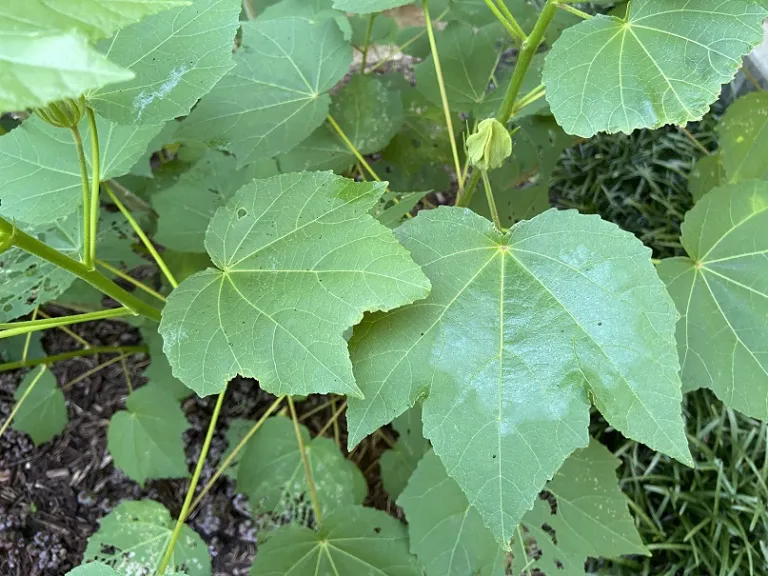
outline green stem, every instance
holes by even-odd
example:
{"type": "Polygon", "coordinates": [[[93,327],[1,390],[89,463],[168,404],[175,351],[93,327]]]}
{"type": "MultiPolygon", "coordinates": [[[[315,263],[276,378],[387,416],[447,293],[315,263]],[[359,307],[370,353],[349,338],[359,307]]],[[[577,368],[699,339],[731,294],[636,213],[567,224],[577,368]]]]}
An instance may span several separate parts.
{"type": "Polygon", "coordinates": [[[291,396],[287,396],[288,405],[293,423],[298,445],[306,476],[310,489],[310,494],[314,511],[316,525],[320,526],[322,522],[321,510],[314,481],[310,464],[307,455],[294,404],[291,396]]]}
{"type": "Polygon", "coordinates": [[[366,72],[367,57],[375,18],[377,14],[376,11],[370,15],[363,48],[362,53],[361,69],[361,73],[364,75],[366,72]]]}
{"type": "Polygon", "coordinates": [[[111,353],[147,353],[147,346],[99,347],[98,346],[86,349],[76,350],[56,355],[46,356],[41,358],[29,359],[22,361],[17,361],[0,364],[0,372],[8,371],[28,367],[32,367],[44,364],[48,365],[53,363],[78,357],[89,356],[111,353]]]}
{"type": "Polygon", "coordinates": [[[227,470],[234,460],[250,439],[261,427],[268,418],[279,406],[285,398],[285,396],[280,396],[273,402],[235,447],[232,451],[219,465],[216,471],[192,503],[189,511],[194,511],[199,505],[221,475],[227,470]]]}
{"type": "Polygon", "coordinates": [[[195,490],[199,481],[202,470],[210,447],[216,424],[220,414],[226,390],[218,395],[218,397],[198,460],[180,513],[166,550],[157,572],[157,576],[162,576],[167,568],[171,560],[175,546],[178,540],[186,519],[189,513],[195,490]]]}
{"type": "Polygon", "coordinates": [[[254,8],[251,0],[242,0],[243,7],[247,20],[253,20],[258,16],[254,8]]]}
{"type": "Polygon", "coordinates": [[[85,237],[90,240],[84,244],[84,264],[93,271],[95,267],[96,239],[98,230],[99,212],[100,205],[99,198],[100,176],[100,156],[98,132],[94,112],[90,107],[87,107],[87,113],[90,132],[92,161],[91,166],[92,170],[91,179],[90,206],[84,205],[84,211],[90,210],[90,215],[86,220],[90,225],[90,230],[85,237]]]}
{"type": "Polygon", "coordinates": [[[90,192],[87,163],[81,135],[78,126],[70,128],[77,152],[81,176],[82,198],[83,222],[83,245],[84,247],[82,260],[88,270],[91,268],[87,264],[88,247],[91,245],[91,236],[92,229],[90,220],[91,214],[89,209],[90,203],[90,192]]]}
{"type": "Polygon", "coordinates": [[[340,126],[330,114],[329,114],[326,119],[342,141],[375,181],[380,182],[381,180],[377,174],[344,132],[340,126]]]}
{"type": "Polygon", "coordinates": [[[545,96],[546,92],[545,87],[541,84],[518,99],[513,108],[513,116],[517,114],[522,109],[545,96]]]}
{"type": "Polygon", "coordinates": [[[593,16],[566,3],[558,3],[557,7],[573,14],[585,20],[591,19],[593,16]]]}
{"type": "Polygon", "coordinates": [[[34,377],[30,384],[22,396],[14,406],[8,417],[0,428],[0,438],[3,435],[21,407],[24,402],[33,390],[37,383],[41,378],[46,369],[46,366],[42,366],[39,372],[34,377]]]}
{"type": "Polygon", "coordinates": [[[496,3],[508,21],[517,31],[519,35],[523,41],[527,38],[527,35],[517,21],[505,4],[504,0],[496,0],[496,3]]]}
{"type": "MultiPolygon", "coordinates": [[[[507,123],[514,110],[514,106],[522,86],[524,79],[532,60],[543,40],[546,31],[556,14],[558,6],[554,0],[547,0],[531,33],[525,41],[519,54],[515,68],[506,91],[504,99],[496,115],[496,119],[503,124],[507,123]]],[[[456,203],[457,206],[464,207],[468,206],[471,200],[478,183],[481,178],[480,170],[474,170],[463,193],[459,192],[456,203]]]]}
{"type": "Polygon", "coordinates": [[[459,195],[464,190],[464,185],[459,157],[447,95],[437,48],[432,23],[430,17],[427,0],[422,0],[422,5],[429,42],[437,79],[447,128],[452,152],[457,181],[458,181],[459,195]]]}
{"type": "Polygon", "coordinates": [[[109,186],[105,184],[105,189],[111,200],[118,208],[129,223],[133,230],[141,240],[145,247],[153,258],[160,269],[163,273],[170,284],[174,289],[178,287],[178,283],[160,255],[150,240],[143,231],[137,222],[121,201],[114,193],[109,186]]]}
{"type": "Polygon", "coordinates": [[[73,259],[20,230],[5,219],[0,218],[0,237],[6,236],[11,238],[11,244],[50,263],[69,272],[87,282],[105,294],[109,296],[136,314],[141,314],[157,322],[161,319],[160,310],[144,302],[120,287],[98,271],[88,269],[84,264],[73,259]]]}
{"type": "Polygon", "coordinates": [[[490,183],[487,174],[487,170],[481,170],[481,173],[488,205],[491,213],[492,219],[496,227],[499,231],[503,231],[502,226],[490,183]]]}
{"type": "Polygon", "coordinates": [[[68,316],[0,324],[0,339],[6,338],[23,334],[91,321],[118,317],[132,314],[129,308],[124,307],[116,308],[68,316]]]}
{"type": "MultiPolygon", "coordinates": [[[[26,361],[28,354],[31,341],[32,331],[26,335],[25,342],[22,353],[22,361],[26,361]]],[[[33,311],[32,315],[31,320],[35,320],[37,316],[40,311],[38,306],[36,306],[33,311]]]]}
{"type": "Polygon", "coordinates": [[[161,294],[145,284],[118,269],[103,261],[96,259],[97,264],[116,276],[130,283],[139,289],[165,303],[166,298],[161,294]]]}
{"type": "Polygon", "coordinates": [[[484,0],[487,6],[502,25],[515,40],[521,41],[525,41],[525,35],[517,22],[515,21],[516,26],[511,23],[499,9],[493,1],[494,0],[484,0]]]}

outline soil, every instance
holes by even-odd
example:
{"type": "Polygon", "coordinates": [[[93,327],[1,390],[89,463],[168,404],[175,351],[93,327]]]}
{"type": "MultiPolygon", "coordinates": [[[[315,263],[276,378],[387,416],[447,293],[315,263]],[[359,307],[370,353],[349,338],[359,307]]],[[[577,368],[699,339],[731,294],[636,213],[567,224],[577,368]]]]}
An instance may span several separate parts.
{"type": "MultiPolygon", "coordinates": [[[[9,428],[0,439],[0,576],[61,576],[80,563],[88,538],[98,527],[98,521],[121,501],[148,498],[161,502],[176,516],[180,511],[187,487],[187,480],[160,480],[148,482],[143,489],[114,466],[106,448],[106,435],[109,419],[115,411],[123,409],[128,389],[121,363],[115,363],[74,385],[65,392],[70,420],[65,431],[50,442],[35,447],[28,436],[9,428]]],[[[233,481],[223,476],[188,522],[208,543],[215,575],[237,576],[247,574],[257,547],[259,521],[250,514],[246,497],[236,493],[233,481]]],[[[238,379],[231,382],[200,484],[207,482],[226,446],[225,433],[231,418],[257,419],[275,398],[260,390],[254,380],[238,379]]],[[[182,404],[191,426],[184,436],[189,469],[194,467],[212,413],[215,396],[204,399],[192,397],[182,404]]],[[[386,444],[375,437],[352,454],[369,480],[370,495],[366,504],[399,514],[381,488],[376,461],[386,444]]],[[[103,321],[74,326],[73,330],[93,345],[112,346],[140,343],[138,330],[119,322],[103,321]]],[[[60,385],[64,384],[112,356],[102,355],[54,363],[52,367],[60,385]]],[[[0,374],[0,422],[4,421],[13,406],[13,395],[25,371],[0,374]]],[[[45,335],[43,342],[48,355],[82,348],[74,339],[55,329],[45,335]]],[[[142,373],[150,358],[140,353],[126,362],[133,387],[144,384],[142,373]]],[[[329,418],[331,409],[325,409],[303,422],[316,432],[329,418]]],[[[296,406],[299,412],[306,412],[327,400],[320,395],[296,406]]]]}

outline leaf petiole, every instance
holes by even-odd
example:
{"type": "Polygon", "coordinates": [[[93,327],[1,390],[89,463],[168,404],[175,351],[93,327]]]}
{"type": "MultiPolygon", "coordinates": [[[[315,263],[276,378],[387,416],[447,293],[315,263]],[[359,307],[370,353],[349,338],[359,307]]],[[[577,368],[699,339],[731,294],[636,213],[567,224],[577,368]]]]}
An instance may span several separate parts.
{"type": "Polygon", "coordinates": [[[488,178],[486,170],[481,170],[481,174],[484,186],[487,201],[494,224],[499,231],[503,233],[503,230],[496,204],[493,195],[491,185],[488,178]]]}
{"type": "Polygon", "coordinates": [[[583,11],[578,9],[571,5],[567,3],[562,2],[558,2],[557,7],[563,10],[573,14],[585,20],[591,19],[593,16],[583,11]]]}
{"type": "Polygon", "coordinates": [[[84,248],[82,258],[82,263],[89,269],[93,269],[87,264],[88,254],[88,248],[92,242],[90,237],[92,230],[91,222],[90,201],[90,189],[87,164],[81,135],[78,126],[76,125],[70,129],[77,153],[81,177],[82,195],[83,223],[83,244],[84,248]]]}
{"type": "Polygon", "coordinates": [[[16,361],[0,364],[0,372],[3,372],[28,367],[32,367],[40,365],[48,365],[56,362],[84,356],[94,356],[99,354],[116,353],[147,353],[147,346],[129,346],[119,347],[97,346],[91,348],[76,350],[55,355],[21,361],[16,361]]]}
{"type": "Polygon", "coordinates": [[[86,110],[88,118],[90,132],[91,146],[91,166],[92,170],[91,179],[90,202],[83,205],[84,215],[89,211],[89,216],[84,216],[84,226],[90,227],[85,233],[83,253],[84,258],[83,263],[92,271],[95,267],[96,241],[98,226],[100,202],[99,201],[100,179],[101,172],[100,167],[100,154],[98,132],[94,112],[89,106],[86,110]]]}
{"type": "MultiPolygon", "coordinates": [[[[511,21],[507,15],[502,13],[493,0],[484,0],[485,3],[496,18],[514,39],[521,42],[526,39],[526,35],[520,26],[514,18],[513,16],[511,21]]],[[[509,16],[512,16],[510,12],[509,16]]]]}
{"type": "Polygon", "coordinates": [[[27,321],[0,324],[0,339],[6,338],[23,334],[85,322],[119,317],[132,314],[131,310],[126,307],[116,308],[62,317],[46,318],[27,321]]]}
{"type": "Polygon", "coordinates": [[[362,52],[361,65],[361,74],[366,74],[366,69],[367,59],[374,22],[376,17],[378,13],[375,12],[370,15],[368,24],[366,34],[364,45],[362,52]]]}
{"type": "Polygon", "coordinates": [[[297,440],[298,445],[307,480],[310,488],[310,493],[315,516],[315,521],[318,526],[322,524],[321,510],[314,481],[310,464],[306,452],[306,448],[302,437],[294,404],[291,396],[287,396],[288,404],[297,440]]]}

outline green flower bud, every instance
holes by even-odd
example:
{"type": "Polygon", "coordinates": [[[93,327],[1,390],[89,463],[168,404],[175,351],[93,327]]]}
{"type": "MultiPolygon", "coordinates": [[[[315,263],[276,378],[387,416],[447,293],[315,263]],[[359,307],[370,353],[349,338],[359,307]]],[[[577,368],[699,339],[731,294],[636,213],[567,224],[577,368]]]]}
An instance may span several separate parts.
{"type": "Polygon", "coordinates": [[[73,99],[69,98],[51,103],[45,107],[36,109],[35,112],[46,122],[54,126],[62,128],[73,128],[77,126],[83,117],[86,111],[85,97],[81,96],[77,99],[73,99]]]}
{"type": "Polygon", "coordinates": [[[487,170],[500,167],[506,158],[512,154],[512,139],[505,126],[496,119],[490,118],[480,122],[475,133],[468,137],[466,141],[467,154],[471,165],[481,170],[487,170]]]}

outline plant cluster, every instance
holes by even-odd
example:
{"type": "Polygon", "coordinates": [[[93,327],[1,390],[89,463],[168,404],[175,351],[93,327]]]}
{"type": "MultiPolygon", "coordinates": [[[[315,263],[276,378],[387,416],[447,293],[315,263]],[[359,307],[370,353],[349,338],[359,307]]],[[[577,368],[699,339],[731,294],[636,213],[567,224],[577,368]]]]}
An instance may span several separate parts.
{"type": "MultiPolygon", "coordinates": [[[[596,410],[614,430],[683,465],[694,466],[681,407],[684,392],[708,387],[732,413],[768,420],[768,279],[764,266],[768,245],[768,173],[759,158],[768,112],[768,95],[756,92],[734,102],[716,128],[719,149],[699,159],[690,185],[695,205],[683,215],[678,255],[658,261],[635,235],[595,215],[549,208],[549,186],[559,154],[580,138],[699,121],[762,37],[768,6],[752,0],[633,0],[604,15],[591,15],[566,0],[420,0],[425,25],[401,30],[385,11],[413,3],[406,0],[33,0],[6,8],[0,28],[0,111],[32,110],[32,115],[0,139],[0,336],[8,360],[0,370],[28,368],[7,421],[38,444],[52,439],[68,424],[65,394],[48,367],[58,360],[103,352],[150,353],[149,383],[132,391],[109,423],[108,448],[115,465],[140,485],[154,478],[191,478],[179,516],[153,500],[125,501],[102,519],[73,575],[211,575],[211,560],[202,538],[185,522],[222,474],[233,478],[254,512],[291,521],[263,535],[251,574],[501,575],[507,573],[583,574],[587,558],[649,555],[615,476],[621,461],[589,433],[590,410],[596,410]],[[202,490],[197,490],[230,379],[253,378],[275,399],[258,420],[231,426],[229,451],[202,490]],[[146,347],[91,348],[45,357],[36,338],[40,331],[106,318],[122,318],[140,328],[146,347]],[[380,461],[383,485],[408,522],[364,505],[368,490],[362,471],[344,454],[390,423],[400,436],[380,461]],[[195,469],[186,467],[182,438],[188,423],[179,401],[192,394],[217,398],[195,469]],[[392,43],[416,60],[412,83],[400,73],[375,74],[369,47],[392,43]],[[314,437],[298,418],[296,404],[311,395],[329,395],[334,415],[314,437]],[[125,273],[150,257],[163,275],[156,283],[139,281],[125,273]],[[455,189],[455,205],[430,209],[429,192],[455,189]],[[52,301],[74,311],[52,318],[40,307],[52,301]]],[[[687,534],[719,537],[716,526],[681,523],[687,534]]],[[[750,569],[764,570],[766,558],[749,548],[750,569]]]]}

